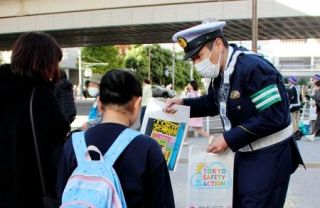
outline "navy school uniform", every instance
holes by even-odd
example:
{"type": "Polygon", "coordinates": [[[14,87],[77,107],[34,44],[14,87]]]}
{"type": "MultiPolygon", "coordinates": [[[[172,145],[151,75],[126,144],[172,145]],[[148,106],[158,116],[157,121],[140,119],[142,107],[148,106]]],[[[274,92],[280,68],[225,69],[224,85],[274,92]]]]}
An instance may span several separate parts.
{"type": "MultiPolygon", "coordinates": [[[[230,79],[230,91],[227,102],[227,114],[232,126],[230,130],[223,133],[225,140],[232,151],[236,152],[235,158],[234,177],[234,207],[258,208],[259,207],[279,207],[283,206],[290,175],[295,171],[299,164],[303,164],[303,162],[293,136],[283,141],[261,149],[245,152],[237,151],[241,148],[261,138],[275,133],[287,127],[291,124],[288,99],[281,74],[267,61],[259,56],[251,54],[240,54],[234,71],[230,79]],[[263,97],[263,102],[257,101],[256,97],[273,88],[273,97],[267,96],[263,97]],[[274,198],[275,191],[280,195],[278,199],[274,198]],[[274,190],[279,187],[283,186],[283,189],[274,190]],[[264,204],[258,201],[269,201],[264,204]],[[269,197],[271,200],[264,200],[269,197]]],[[[183,104],[191,106],[191,117],[213,116],[219,114],[219,90],[222,80],[221,75],[213,81],[208,90],[208,94],[195,99],[184,99],[183,104]]],[[[231,44],[233,48],[233,53],[238,50],[246,50],[243,48],[239,48],[235,45],[231,44]]]]}
{"type": "MultiPolygon", "coordinates": [[[[175,207],[170,178],[166,162],[161,151],[160,147],[157,142],[148,136],[144,135],[140,135],[132,141],[115,162],[114,168],[119,178],[125,197],[128,208],[139,208],[143,207],[164,208],[171,208],[175,207]]],[[[113,123],[101,123],[89,129],[85,133],[85,138],[87,146],[92,145],[96,146],[101,152],[103,156],[113,143],[117,137],[126,127],[124,125],[113,123]]],[[[69,139],[66,143],[60,158],[58,171],[57,188],[58,196],[61,198],[63,191],[68,179],[71,175],[74,169],[77,167],[77,163],[71,139],[69,139]]],[[[98,159],[97,155],[91,155],[94,159],[98,159]]]]}

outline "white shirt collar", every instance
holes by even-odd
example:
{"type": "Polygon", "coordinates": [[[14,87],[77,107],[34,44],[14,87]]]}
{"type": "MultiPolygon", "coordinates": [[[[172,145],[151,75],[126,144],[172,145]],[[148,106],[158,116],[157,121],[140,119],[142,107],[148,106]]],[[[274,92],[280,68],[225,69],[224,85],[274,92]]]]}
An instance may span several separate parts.
{"type": "Polygon", "coordinates": [[[227,63],[224,70],[226,70],[227,66],[228,67],[231,57],[231,55],[232,55],[234,50],[232,46],[229,45],[228,50],[228,55],[227,62],[225,63],[227,63]]]}

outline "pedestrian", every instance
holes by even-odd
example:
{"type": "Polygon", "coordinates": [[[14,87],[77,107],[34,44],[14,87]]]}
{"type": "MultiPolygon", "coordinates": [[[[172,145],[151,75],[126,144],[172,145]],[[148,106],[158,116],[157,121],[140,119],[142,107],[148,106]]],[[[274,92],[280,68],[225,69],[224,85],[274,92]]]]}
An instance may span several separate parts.
{"type": "Polygon", "coordinates": [[[29,32],[21,35],[16,41],[12,48],[11,63],[0,66],[0,88],[1,98],[0,107],[2,110],[0,118],[0,133],[1,181],[0,192],[1,198],[0,203],[0,207],[4,208],[21,207],[28,207],[43,208],[42,201],[43,194],[39,168],[37,161],[34,139],[31,124],[31,116],[33,121],[36,137],[36,143],[38,147],[46,192],[52,197],[55,197],[56,170],[59,156],[65,140],[66,135],[70,128],[68,123],[53,93],[54,85],[59,78],[59,62],[62,58],[62,52],[56,40],[47,34],[38,32],[29,32]],[[32,112],[29,111],[32,106],[32,112]]]}
{"type": "Polygon", "coordinates": [[[315,123],[313,128],[313,132],[310,134],[314,134],[314,137],[319,137],[320,135],[320,104],[320,80],[314,83],[314,89],[315,87],[314,94],[314,98],[316,110],[317,115],[315,123]]]}
{"type": "Polygon", "coordinates": [[[229,45],[222,31],[226,23],[221,21],[204,23],[181,31],[173,35],[173,41],[178,43],[184,50],[185,54],[184,58],[192,60],[198,73],[205,78],[211,78],[211,83],[208,90],[208,94],[197,98],[189,98],[183,99],[175,98],[167,100],[167,105],[164,111],[170,113],[175,112],[174,104],[183,104],[191,107],[190,117],[220,115],[224,129],[223,134],[216,135],[208,147],[206,152],[221,153],[228,148],[235,152],[233,208],[284,207],[290,176],[303,161],[298,150],[291,126],[288,101],[282,76],[274,66],[260,55],[233,44],[229,45]]]}
{"type": "Polygon", "coordinates": [[[56,83],[54,91],[54,94],[58,101],[61,107],[63,112],[70,124],[73,122],[76,116],[76,107],[74,99],[74,95],[73,86],[72,84],[67,77],[66,73],[64,71],[60,71],[60,80],[56,83]]]}
{"type": "Polygon", "coordinates": [[[297,78],[295,77],[289,77],[288,80],[289,85],[290,85],[287,91],[288,93],[289,102],[290,106],[289,105],[290,110],[291,120],[293,126],[293,130],[295,133],[298,129],[299,131],[298,125],[300,118],[300,110],[301,106],[300,97],[300,90],[297,86],[297,78]]]}
{"type": "Polygon", "coordinates": [[[311,133],[311,134],[315,132],[315,127],[317,116],[317,110],[315,104],[315,99],[314,101],[315,96],[315,92],[317,88],[317,87],[315,84],[316,82],[320,80],[320,74],[314,74],[310,79],[311,87],[311,91],[308,96],[309,102],[309,115],[310,129],[309,133],[311,133]]]}
{"type": "MultiPolygon", "coordinates": [[[[139,208],[143,207],[162,208],[169,208],[174,207],[174,198],[167,166],[165,159],[157,142],[147,135],[140,135],[132,141],[122,153],[113,166],[119,178],[128,208],[139,208]]],[[[85,141],[87,146],[92,145],[96,146],[101,152],[104,155],[121,132],[135,123],[138,118],[141,103],[142,89],[140,82],[135,77],[132,73],[124,70],[111,70],[102,77],[100,88],[99,107],[103,114],[103,122],[92,127],[85,132],[85,141]]],[[[67,181],[73,171],[77,166],[77,162],[74,151],[71,138],[66,143],[59,164],[57,190],[60,197],[67,181]]],[[[96,158],[95,155],[90,154],[91,158],[96,158]]]]}
{"type": "Polygon", "coordinates": [[[143,86],[142,101],[141,105],[140,122],[140,127],[142,124],[146,108],[148,103],[150,99],[151,97],[152,99],[152,89],[150,80],[146,79],[144,79],[143,86]]]}
{"type": "Polygon", "coordinates": [[[95,101],[91,108],[90,108],[88,116],[89,116],[89,121],[92,120],[93,120],[100,116],[99,113],[97,105],[97,99],[99,95],[99,88],[101,80],[102,75],[100,74],[93,74],[85,83],[85,87],[87,88],[88,94],[90,97],[95,98],[95,101]]]}
{"type": "MultiPolygon", "coordinates": [[[[188,125],[190,127],[196,132],[201,135],[201,136],[206,138],[209,139],[210,135],[202,128],[203,126],[203,121],[202,117],[193,117],[195,118],[190,118],[188,125]]],[[[185,95],[186,98],[195,98],[200,97],[200,94],[198,90],[198,84],[195,80],[191,80],[188,84],[185,89],[186,90],[185,95]]],[[[185,138],[185,140],[184,145],[188,145],[187,138],[185,138]]]]}
{"type": "Polygon", "coordinates": [[[100,74],[91,74],[93,75],[89,78],[87,80],[85,83],[86,91],[89,97],[94,98],[95,98],[95,100],[92,106],[90,107],[88,115],[88,121],[82,125],[81,129],[84,130],[85,130],[101,122],[102,120],[102,116],[100,112],[99,111],[98,106],[99,88],[101,80],[102,75],[100,74]]]}

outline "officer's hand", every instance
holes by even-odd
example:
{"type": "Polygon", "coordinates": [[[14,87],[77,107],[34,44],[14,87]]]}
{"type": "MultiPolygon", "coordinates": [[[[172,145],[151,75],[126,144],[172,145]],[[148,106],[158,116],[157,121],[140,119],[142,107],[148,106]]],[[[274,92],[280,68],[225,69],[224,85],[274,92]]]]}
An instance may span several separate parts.
{"type": "Polygon", "coordinates": [[[208,154],[209,152],[219,154],[219,153],[223,153],[228,147],[228,146],[223,136],[223,134],[219,134],[218,136],[214,137],[212,138],[214,139],[210,139],[211,141],[211,142],[208,146],[207,150],[208,154]]]}
{"type": "Polygon", "coordinates": [[[182,105],[183,104],[183,100],[179,98],[174,98],[170,99],[167,99],[165,108],[162,110],[167,113],[172,113],[172,114],[176,112],[177,110],[172,106],[176,104],[178,105],[182,105]]]}

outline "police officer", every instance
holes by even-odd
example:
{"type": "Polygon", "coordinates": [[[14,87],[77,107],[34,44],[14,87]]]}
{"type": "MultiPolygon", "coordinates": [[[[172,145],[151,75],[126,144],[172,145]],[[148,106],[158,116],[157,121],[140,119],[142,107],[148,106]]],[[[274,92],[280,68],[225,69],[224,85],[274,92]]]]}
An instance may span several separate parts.
{"type": "Polygon", "coordinates": [[[225,22],[220,21],[201,24],[178,32],[173,37],[173,41],[178,43],[184,50],[185,54],[184,58],[192,60],[198,73],[203,77],[211,79],[212,83],[209,87],[208,94],[197,98],[181,99],[176,98],[167,100],[165,112],[172,113],[176,111],[173,104],[183,104],[191,107],[190,117],[212,116],[220,114],[225,132],[214,138],[207,148],[207,152],[219,153],[223,152],[228,148],[235,152],[234,181],[234,192],[233,207],[250,208],[276,208],[284,206],[290,176],[296,169],[303,162],[294,139],[289,111],[289,105],[282,77],[272,64],[259,55],[238,46],[228,43],[222,32],[225,22]]]}

